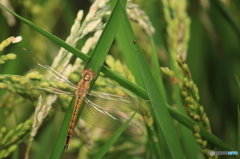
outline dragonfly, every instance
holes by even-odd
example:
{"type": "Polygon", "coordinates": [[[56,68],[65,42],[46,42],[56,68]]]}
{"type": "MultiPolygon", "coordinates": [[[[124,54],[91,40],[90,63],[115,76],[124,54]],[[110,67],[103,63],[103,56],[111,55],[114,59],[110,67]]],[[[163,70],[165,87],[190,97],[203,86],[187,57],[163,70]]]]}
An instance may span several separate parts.
{"type": "MultiPolygon", "coordinates": [[[[30,62],[35,64],[30,67],[39,67],[44,69],[48,72],[59,81],[64,83],[68,85],[76,91],[70,92],[61,90],[58,88],[51,87],[47,88],[39,88],[45,90],[48,92],[56,94],[62,94],[70,96],[75,96],[75,102],[74,107],[70,121],[68,130],[65,142],[64,150],[66,151],[68,149],[76,123],[80,108],[81,110],[81,114],[80,118],[84,120],[88,123],[95,126],[108,130],[114,131],[127,121],[130,117],[125,114],[137,109],[138,104],[135,98],[130,96],[121,96],[107,93],[103,92],[89,92],[91,82],[95,77],[95,73],[90,69],[84,69],[81,73],[81,79],[76,86],[66,77],[56,70],[42,62],[36,55],[28,53],[27,56],[31,58],[30,62]]],[[[135,123],[136,122],[131,121],[123,133],[130,135],[135,135],[139,136],[143,135],[143,131],[140,126],[135,123]]],[[[24,48],[22,48],[25,52],[29,52],[24,48]]]]}

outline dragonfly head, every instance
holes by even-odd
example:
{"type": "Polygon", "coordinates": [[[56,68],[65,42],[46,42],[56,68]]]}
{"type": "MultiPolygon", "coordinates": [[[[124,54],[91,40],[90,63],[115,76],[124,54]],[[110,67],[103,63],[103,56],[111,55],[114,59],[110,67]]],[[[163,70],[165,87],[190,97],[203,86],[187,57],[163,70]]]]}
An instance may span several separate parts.
{"type": "Polygon", "coordinates": [[[93,80],[94,76],[95,76],[94,72],[90,69],[84,69],[82,72],[82,78],[87,81],[89,81],[93,80]]]}

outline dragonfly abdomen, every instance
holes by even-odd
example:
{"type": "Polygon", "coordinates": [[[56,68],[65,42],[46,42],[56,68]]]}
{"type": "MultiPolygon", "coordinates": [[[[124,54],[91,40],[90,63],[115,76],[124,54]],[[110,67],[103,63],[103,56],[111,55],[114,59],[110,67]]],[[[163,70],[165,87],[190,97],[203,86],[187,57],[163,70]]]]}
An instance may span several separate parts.
{"type": "Polygon", "coordinates": [[[86,69],[82,71],[82,79],[79,81],[76,92],[75,91],[76,99],[74,109],[72,115],[69,126],[69,130],[68,131],[66,140],[64,149],[67,150],[68,148],[69,143],[73,133],[74,127],[75,129],[75,124],[78,116],[79,110],[87,93],[90,86],[90,83],[93,78],[94,78],[94,74],[92,70],[90,69],[86,69]]]}
{"type": "Polygon", "coordinates": [[[65,150],[69,149],[68,148],[68,146],[72,137],[73,131],[75,127],[75,125],[78,115],[79,110],[81,105],[83,101],[84,100],[80,98],[76,100],[74,109],[72,115],[70,122],[68,131],[65,143],[64,151],[65,150]]]}

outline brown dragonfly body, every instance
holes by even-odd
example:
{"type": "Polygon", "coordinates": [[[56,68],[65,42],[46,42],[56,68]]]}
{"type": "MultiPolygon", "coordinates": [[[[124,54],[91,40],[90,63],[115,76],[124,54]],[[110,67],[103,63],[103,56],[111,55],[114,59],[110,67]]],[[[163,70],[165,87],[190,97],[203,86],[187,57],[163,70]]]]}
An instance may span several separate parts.
{"type": "Polygon", "coordinates": [[[74,127],[75,129],[75,124],[78,116],[79,110],[83,102],[85,97],[86,97],[88,90],[89,89],[91,80],[93,80],[94,76],[95,76],[94,72],[90,69],[86,69],[82,71],[82,78],[79,82],[77,86],[77,90],[75,91],[76,99],[74,108],[70,122],[69,129],[67,135],[66,141],[64,149],[67,150],[70,142],[71,137],[73,133],[74,127]]]}

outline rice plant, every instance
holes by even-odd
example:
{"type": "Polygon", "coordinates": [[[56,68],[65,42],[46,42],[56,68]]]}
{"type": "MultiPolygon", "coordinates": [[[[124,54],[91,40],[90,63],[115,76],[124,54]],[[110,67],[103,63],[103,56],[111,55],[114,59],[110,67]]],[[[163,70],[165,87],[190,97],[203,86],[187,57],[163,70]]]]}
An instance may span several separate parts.
{"type": "MultiPolygon", "coordinates": [[[[238,130],[239,76],[239,42],[240,32],[239,19],[240,13],[238,9],[240,5],[238,1],[198,1],[194,2],[185,0],[177,1],[133,1],[119,0],[73,1],[46,0],[37,2],[29,1],[12,2],[8,1],[0,1],[1,13],[0,79],[0,158],[133,158],[231,158],[236,156],[216,155],[220,151],[231,151],[238,152],[238,130]],[[86,118],[89,122],[83,121],[84,111],[78,115],[73,133],[67,151],[64,147],[75,98],[73,94],[75,90],[66,83],[76,83],[82,78],[80,72],[84,69],[91,69],[95,75],[88,90],[110,93],[131,101],[132,105],[131,110],[113,111],[116,116],[122,116],[121,123],[115,128],[110,127],[111,123],[105,126],[104,115],[90,114],[86,118]],[[44,66],[43,70],[37,66],[44,66]]],[[[108,109],[118,110],[122,107],[118,104],[108,107],[105,102],[106,111],[104,113],[114,121],[115,117],[108,114],[108,109]]]]}

